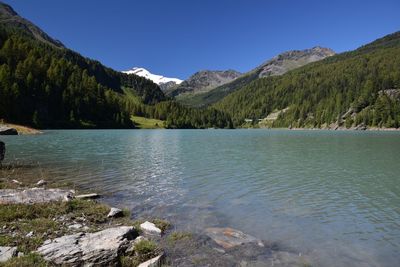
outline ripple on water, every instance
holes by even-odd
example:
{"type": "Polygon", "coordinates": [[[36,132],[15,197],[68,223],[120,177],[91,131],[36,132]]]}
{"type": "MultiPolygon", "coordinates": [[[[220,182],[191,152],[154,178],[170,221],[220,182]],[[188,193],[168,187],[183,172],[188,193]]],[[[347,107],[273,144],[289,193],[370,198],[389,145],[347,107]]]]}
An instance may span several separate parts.
{"type": "Polygon", "coordinates": [[[400,260],[400,184],[398,170],[400,163],[400,142],[399,133],[364,133],[313,131],[224,131],[127,131],[116,131],[50,131],[35,137],[22,136],[17,138],[5,137],[8,158],[29,162],[36,162],[40,165],[31,175],[48,175],[57,180],[73,182],[85,188],[107,192],[106,201],[132,209],[133,216],[158,216],[171,219],[178,229],[201,231],[208,226],[230,226],[264,239],[279,243],[312,256],[317,266],[396,266],[400,260]]]}

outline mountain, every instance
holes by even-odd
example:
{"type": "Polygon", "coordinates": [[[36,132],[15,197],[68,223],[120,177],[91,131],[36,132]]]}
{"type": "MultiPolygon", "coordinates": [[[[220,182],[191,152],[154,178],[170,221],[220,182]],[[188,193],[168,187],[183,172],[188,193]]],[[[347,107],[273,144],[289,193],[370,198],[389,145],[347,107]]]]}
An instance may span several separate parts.
{"type": "Polygon", "coordinates": [[[400,121],[400,32],[396,32],[361,47],[353,51],[334,55],[288,72],[282,75],[259,78],[241,85],[238,89],[212,106],[219,110],[229,114],[232,118],[235,125],[240,126],[253,120],[253,126],[272,127],[293,127],[328,128],[353,127],[359,129],[365,129],[365,127],[390,127],[399,128],[400,121]]]}
{"type": "Polygon", "coordinates": [[[310,49],[288,51],[280,54],[265,62],[254,69],[244,74],[230,82],[223,84],[204,93],[185,98],[179,99],[181,102],[189,106],[207,106],[220,100],[227,95],[247,84],[259,78],[263,77],[281,75],[289,71],[313,62],[326,58],[335,54],[334,50],[317,46],[310,49]]]}
{"type": "Polygon", "coordinates": [[[167,91],[167,95],[173,97],[178,96],[182,94],[195,94],[208,92],[213,89],[217,87],[230,82],[236,79],[241,76],[241,73],[234,70],[216,71],[205,70],[197,72],[190,77],[184,81],[178,86],[167,91]]]}
{"type": "Polygon", "coordinates": [[[136,127],[131,119],[132,115],[163,120],[166,128],[205,128],[214,127],[218,128],[233,127],[230,118],[221,112],[211,108],[199,110],[185,107],[173,101],[168,101],[158,85],[147,79],[134,74],[121,73],[105,66],[99,62],[85,57],[67,48],[50,37],[35,25],[18,15],[10,6],[0,3],[0,60],[0,119],[10,123],[33,126],[39,128],[129,128],[136,127]]]}
{"type": "Polygon", "coordinates": [[[267,61],[255,69],[251,71],[257,73],[258,78],[277,75],[281,75],[291,70],[305,65],[312,62],[318,61],[335,54],[333,50],[329,48],[325,48],[317,46],[310,49],[300,50],[295,50],[289,51],[282,53],[267,61]]]}
{"type": "Polygon", "coordinates": [[[65,46],[61,42],[52,38],[38,27],[29,21],[21,17],[14,11],[12,7],[6,4],[0,2],[0,24],[8,27],[9,28],[13,28],[22,30],[26,34],[31,36],[41,41],[51,45],[59,48],[63,48],[65,46]]]}
{"type": "Polygon", "coordinates": [[[143,68],[142,68],[135,67],[130,70],[127,71],[123,71],[123,73],[130,74],[134,74],[143,77],[152,81],[158,85],[160,86],[161,90],[165,91],[182,83],[183,81],[177,78],[170,78],[150,73],[149,71],[143,68]]]}

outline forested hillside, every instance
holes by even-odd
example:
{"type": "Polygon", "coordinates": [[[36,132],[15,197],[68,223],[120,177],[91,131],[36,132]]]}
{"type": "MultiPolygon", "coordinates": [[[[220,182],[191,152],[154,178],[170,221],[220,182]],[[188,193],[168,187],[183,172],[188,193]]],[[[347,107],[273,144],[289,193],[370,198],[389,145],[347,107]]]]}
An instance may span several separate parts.
{"type": "Polygon", "coordinates": [[[188,128],[229,127],[231,123],[229,118],[220,112],[213,110],[193,110],[168,101],[162,104],[155,105],[166,100],[164,94],[156,84],[142,77],[121,73],[106,67],[97,61],[83,57],[77,53],[66,48],[28,21],[19,17],[8,5],[0,4],[0,119],[10,122],[34,126],[40,128],[120,128],[135,127],[130,119],[131,115],[137,115],[150,116],[167,120],[167,126],[173,128],[188,128]],[[19,23],[9,23],[15,20],[19,23]]]}
{"type": "Polygon", "coordinates": [[[176,100],[188,106],[199,107],[208,106],[217,102],[226,96],[257,79],[263,77],[281,75],[289,71],[319,60],[326,58],[335,54],[334,50],[317,46],[309,49],[286,51],[266,61],[252,70],[239,76],[229,82],[213,87],[209,90],[192,95],[181,95],[176,100]]]}
{"type": "Polygon", "coordinates": [[[281,76],[261,78],[246,85],[214,105],[218,109],[231,115],[236,126],[242,125],[245,119],[253,119],[253,124],[258,124],[258,120],[263,119],[273,112],[278,113],[276,120],[269,121],[271,127],[350,127],[355,126],[400,127],[400,32],[396,32],[351,52],[336,55],[289,72],[281,76]]]}

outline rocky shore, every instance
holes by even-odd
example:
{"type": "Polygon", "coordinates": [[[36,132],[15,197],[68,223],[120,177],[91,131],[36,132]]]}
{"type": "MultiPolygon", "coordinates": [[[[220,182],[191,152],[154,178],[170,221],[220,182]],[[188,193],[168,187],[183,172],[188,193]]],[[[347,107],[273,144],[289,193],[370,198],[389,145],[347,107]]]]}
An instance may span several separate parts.
{"type": "Polygon", "coordinates": [[[28,135],[41,134],[42,132],[36,129],[24,126],[13,124],[8,124],[0,123],[0,135],[28,135]]]}
{"type": "Polygon", "coordinates": [[[79,192],[44,180],[34,181],[7,179],[2,175],[0,182],[0,266],[178,266],[306,266],[310,263],[307,257],[273,242],[265,241],[229,227],[209,227],[201,233],[182,232],[176,231],[170,222],[161,219],[145,218],[130,219],[138,215],[120,207],[111,207],[101,202],[101,196],[95,193],[79,192]]]}

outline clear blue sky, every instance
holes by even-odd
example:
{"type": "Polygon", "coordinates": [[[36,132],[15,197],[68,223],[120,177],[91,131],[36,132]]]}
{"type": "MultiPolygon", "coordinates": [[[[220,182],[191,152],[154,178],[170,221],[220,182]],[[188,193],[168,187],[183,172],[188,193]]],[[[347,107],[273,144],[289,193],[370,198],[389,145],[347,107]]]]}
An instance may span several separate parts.
{"type": "Polygon", "coordinates": [[[355,49],[359,46],[387,34],[400,30],[400,0],[342,0],[334,1],[312,0],[175,0],[119,0],[115,1],[89,0],[65,0],[61,1],[49,0],[3,0],[14,8],[19,14],[35,23],[51,36],[61,41],[68,47],[88,57],[99,60],[104,64],[117,70],[125,70],[135,66],[144,67],[157,74],[185,79],[196,71],[206,69],[216,70],[233,69],[244,72],[249,70],[275,55],[286,50],[309,48],[318,45],[329,47],[339,52],[355,49]]]}

